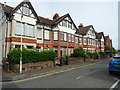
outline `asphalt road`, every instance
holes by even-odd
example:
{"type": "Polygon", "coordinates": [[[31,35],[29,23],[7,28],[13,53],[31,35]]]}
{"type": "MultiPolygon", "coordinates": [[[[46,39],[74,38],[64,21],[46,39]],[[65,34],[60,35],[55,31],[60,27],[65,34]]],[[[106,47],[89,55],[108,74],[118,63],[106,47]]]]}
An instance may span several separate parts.
{"type": "Polygon", "coordinates": [[[94,65],[89,65],[84,67],[72,70],[63,72],[50,75],[38,78],[28,80],[20,81],[22,82],[11,83],[3,84],[2,87],[5,88],[107,88],[111,90],[114,90],[114,88],[119,88],[120,90],[120,81],[119,83],[120,78],[118,74],[114,74],[110,75],[108,72],[108,61],[102,61],[104,62],[93,64],[94,65]]]}

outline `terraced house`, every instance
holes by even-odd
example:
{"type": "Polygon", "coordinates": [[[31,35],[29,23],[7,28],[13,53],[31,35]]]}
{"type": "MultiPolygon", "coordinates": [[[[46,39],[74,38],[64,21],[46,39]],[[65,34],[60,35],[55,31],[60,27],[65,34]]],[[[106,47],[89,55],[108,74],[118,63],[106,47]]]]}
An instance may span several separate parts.
{"type": "Polygon", "coordinates": [[[2,53],[3,53],[2,57],[6,57],[7,54],[9,50],[10,50],[13,48],[20,48],[21,43],[22,41],[22,47],[29,49],[34,49],[36,48],[40,50],[46,50],[53,49],[58,53],[58,57],[64,56],[66,55],[70,56],[75,48],[82,47],[88,52],[93,52],[104,51],[105,44],[106,45],[112,45],[106,37],[105,39],[103,32],[97,33],[94,28],[93,25],[85,26],[84,26],[81,24],[77,27],[69,14],[66,14],[62,16],[60,16],[57,13],[54,15],[52,20],[39,16],[34,9],[30,1],[26,0],[22,2],[15,7],[11,7],[0,3],[0,8],[1,6],[0,13],[1,11],[4,17],[0,17],[3,22],[2,21],[1,27],[2,25],[1,30],[2,35],[1,37],[3,41],[2,44],[2,53]],[[104,42],[106,41],[107,43],[104,42]]]}

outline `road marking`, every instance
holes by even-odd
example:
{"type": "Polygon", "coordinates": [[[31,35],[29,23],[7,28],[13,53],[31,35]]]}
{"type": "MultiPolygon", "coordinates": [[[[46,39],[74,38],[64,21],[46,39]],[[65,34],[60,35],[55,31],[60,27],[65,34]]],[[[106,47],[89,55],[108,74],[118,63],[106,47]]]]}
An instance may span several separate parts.
{"type": "Polygon", "coordinates": [[[102,63],[104,61],[100,61],[100,62],[89,64],[85,65],[72,68],[63,70],[62,71],[58,71],[46,74],[42,75],[40,73],[40,76],[37,76],[24,79],[15,81],[5,82],[0,82],[0,84],[6,84],[17,83],[21,82],[35,79],[48,76],[56,74],[63,72],[65,72],[73,70],[80,68],[87,67],[87,66],[91,66],[98,63],[102,63]]]}
{"type": "MultiPolygon", "coordinates": [[[[117,81],[111,86],[109,90],[113,90],[117,85],[120,81],[118,78],[117,81]]],[[[116,79],[116,78],[115,77],[115,79],[116,79]]]]}
{"type": "Polygon", "coordinates": [[[85,74],[86,76],[98,71],[99,70],[94,70],[96,71],[93,71],[87,74],[85,74]]]}
{"type": "Polygon", "coordinates": [[[80,76],[75,79],[78,79],[83,78],[85,76],[80,76]]]}

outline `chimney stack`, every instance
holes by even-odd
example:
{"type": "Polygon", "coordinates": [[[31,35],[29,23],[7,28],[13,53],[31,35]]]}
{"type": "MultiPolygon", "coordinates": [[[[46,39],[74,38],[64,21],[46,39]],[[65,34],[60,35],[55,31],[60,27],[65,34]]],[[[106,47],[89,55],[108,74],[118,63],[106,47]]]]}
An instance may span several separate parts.
{"type": "Polygon", "coordinates": [[[54,13],[53,20],[54,20],[59,18],[59,14],[57,12],[55,15],[54,13]]]}
{"type": "Polygon", "coordinates": [[[80,28],[84,27],[82,23],[79,24],[81,25],[77,26],[80,28]]]}

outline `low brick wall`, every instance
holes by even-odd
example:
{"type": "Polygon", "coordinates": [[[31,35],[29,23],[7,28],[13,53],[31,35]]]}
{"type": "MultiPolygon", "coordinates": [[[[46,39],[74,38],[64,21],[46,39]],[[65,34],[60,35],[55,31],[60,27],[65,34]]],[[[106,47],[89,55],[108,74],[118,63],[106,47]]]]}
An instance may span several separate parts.
{"type": "Polygon", "coordinates": [[[86,57],[84,61],[84,58],[69,58],[69,64],[78,64],[84,62],[92,61],[94,59],[87,58],[86,57]]]}
{"type": "MultiPolygon", "coordinates": [[[[23,64],[22,67],[22,72],[27,72],[32,71],[39,70],[47,68],[55,67],[55,65],[53,61],[46,61],[42,62],[30,63],[23,64]]],[[[19,64],[11,64],[9,68],[10,68],[10,70],[16,73],[20,72],[19,71],[19,64]]]]}

